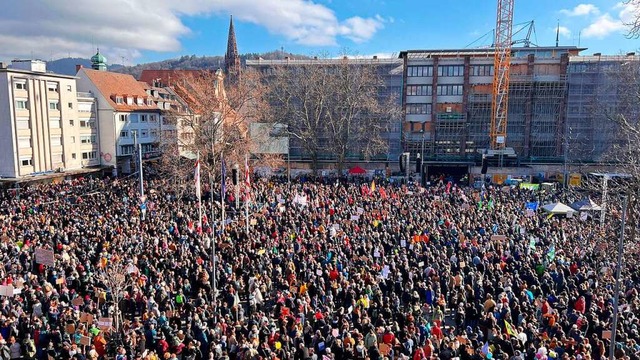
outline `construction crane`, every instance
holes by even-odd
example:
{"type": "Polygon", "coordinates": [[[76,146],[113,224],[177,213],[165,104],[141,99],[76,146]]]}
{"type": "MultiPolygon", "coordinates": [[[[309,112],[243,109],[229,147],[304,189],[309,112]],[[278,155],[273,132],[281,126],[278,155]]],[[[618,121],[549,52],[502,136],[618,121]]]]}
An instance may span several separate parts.
{"type": "Polygon", "coordinates": [[[500,153],[505,150],[506,145],[507,127],[508,98],[512,40],[513,16],[514,0],[497,0],[498,4],[494,48],[494,68],[490,135],[491,149],[497,151],[494,153],[500,153]]]}

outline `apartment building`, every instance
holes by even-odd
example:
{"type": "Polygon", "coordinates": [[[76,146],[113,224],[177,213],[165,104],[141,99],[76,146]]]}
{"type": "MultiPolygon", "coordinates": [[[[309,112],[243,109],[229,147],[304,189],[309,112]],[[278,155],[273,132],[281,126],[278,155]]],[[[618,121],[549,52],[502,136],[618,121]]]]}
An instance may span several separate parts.
{"type": "MultiPolygon", "coordinates": [[[[90,151],[82,146],[81,137],[85,132],[80,127],[79,103],[75,77],[56,74],[47,72],[45,62],[37,60],[14,60],[10,67],[0,64],[0,154],[0,177],[18,179],[30,176],[70,170],[99,165],[99,159],[92,154],[100,151],[95,143],[90,151]]],[[[83,115],[91,114],[93,98],[87,93],[81,101],[89,111],[83,115]]]]}
{"type": "Polygon", "coordinates": [[[77,75],[77,86],[80,91],[93,94],[96,100],[98,133],[96,139],[100,145],[100,152],[95,154],[99,159],[101,165],[115,168],[118,173],[129,173],[133,171],[135,164],[136,145],[141,143],[142,157],[147,158],[159,155],[159,144],[161,127],[160,116],[160,110],[152,96],[148,94],[144,86],[130,75],[116,73],[100,70],[100,66],[106,59],[93,57],[94,62],[93,69],[79,68],[77,75]]]}

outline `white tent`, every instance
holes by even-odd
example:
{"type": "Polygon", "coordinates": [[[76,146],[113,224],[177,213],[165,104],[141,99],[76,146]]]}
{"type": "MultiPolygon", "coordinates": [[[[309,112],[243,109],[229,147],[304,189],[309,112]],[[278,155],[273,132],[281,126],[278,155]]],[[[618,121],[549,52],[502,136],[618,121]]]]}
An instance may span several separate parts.
{"type": "Polygon", "coordinates": [[[564,215],[575,212],[575,210],[568,206],[559,202],[555,203],[545,204],[542,208],[546,211],[553,214],[562,214],[564,215]]]}
{"type": "Polygon", "coordinates": [[[597,205],[594,201],[589,198],[588,198],[583,199],[583,200],[575,202],[571,205],[572,208],[578,211],[600,211],[602,210],[601,206],[597,205]]]}

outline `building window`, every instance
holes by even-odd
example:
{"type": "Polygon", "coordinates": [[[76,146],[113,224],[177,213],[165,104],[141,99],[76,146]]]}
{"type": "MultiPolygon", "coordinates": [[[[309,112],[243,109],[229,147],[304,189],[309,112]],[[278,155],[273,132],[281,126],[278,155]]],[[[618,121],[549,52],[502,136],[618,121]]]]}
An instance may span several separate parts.
{"type": "Polygon", "coordinates": [[[158,130],[156,129],[151,129],[150,132],[151,136],[155,138],[159,137],[158,136],[158,130]]]}
{"type": "Polygon", "coordinates": [[[80,143],[83,144],[91,144],[96,143],[96,136],[94,135],[90,135],[85,136],[80,136],[80,143]]]}
{"type": "Polygon", "coordinates": [[[21,166],[32,166],[33,164],[32,158],[30,157],[26,158],[20,158],[21,166]]]}
{"type": "Polygon", "coordinates": [[[52,163],[55,164],[59,164],[63,163],[63,154],[61,153],[53,153],[52,156],[52,163]]]}
{"type": "Polygon", "coordinates": [[[54,136],[50,138],[51,142],[51,146],[61,146],[62,144],[62,138],[59,136],[54,136]]]}
{"type": "Polygon", "coordinates": [[[463,76],[464,74],[464,65],[442,65],[438,66],[438,76],[463,76]]]}
{"type": "Polygon", "coordinates": [[[133,97],[129,96],[127,98],[127,104],[129,105],[133,105],[133,97]]]}
{"type": "Polygon", "coordinates": [[[124,102],[123,97],[119,96],[116,96],[116,104],[123,104],[124,102]]]}
{"type": "Polygon", "coordinates": [[[59,110],[59,105],[58,101],[50,101],[49,104],[49,109],[52,110],[59,110]]]}
{"type": "Polygon", "coordinates": [[[463,85],[438,85],[437,88],[437,95],[447,96],[462,95],[463,95],[463,85]]]}
{"type": "Polygon", "coordinates": [[[147,99],[147,104],[148,106],[152,106],[153,104],[153,99],[147,99]]]}
{"type": "Polygon", "coordinates": [[[129,136],[129,132],[127,130],[123,130],[122,132],[121,130],[120,137],[123,138],[128,138],[129,136]]]}
{"type": "Polygon", "coordinates": [[[409,114],[421,114],[419,115],[427,114],[431,114],[432,106],[432,104],[424,103],[415,103],[411,104],[407,104],[406,107],[406,113],[409,114]]]}
{"type": "Polygon", "coordinates": [[[144,99],[140,97],[137,97],[136,99],[136,103],[139,107],[140,106],[144,105],[144,99]]]}
{"type": "Polygon", "coordinates": [[[52,118],[49,120],[50,128],[53,129],[59,129],[61,126],[60,119],[58,118],[52,118]]]}
{"type": "Polygon", "coordinates": [[[25,149],[30,148],[32,147],[31,138],[32,137],[19,137],[18,140],[18,147],[21,149],[25,149]]]}
{"type": "Polygon", "coordinates": [[[73,103],[69,102],[68,105],[68,109],[73,109],[73,103]]]}
{"type": "Polygon", "coordinates": [[[67,85],[67,90],[68,92],[72,92],[72,86],[71,85],[67,85]]]}
{"type": "Polygon", "coordinates": [[[30,129],[30,119],[28,118],[17,118],[16,121],[16,128],[20,130],[30,129]]]}
{"type": "Polygon", "coordinates": [[[120,113],[119,118],[121,122],[126,122],[127,120],[127,114],[121,114],[120,113]]]}
{"type": "Polygon", "coordinates": [[[141,132],[141,136],[142,138],[146,138],[149,137],[149,131],[145,129],[142,129],[141,132]]]}
{"type": "Polygon", "coordinates": [[[493,76],[493,69],[494,69],[493,65],[472,65],[470,69],[471,73],[471,76],[493,76]]]}
{"type": "Polygon", "coordinates": [[[69,125],[72,126],[74,126],[74,120],[72,119],[69,120],[69,125]]]}
{"type": "Polygon", "coordinates": [[[120,148],[120,154],[123,155],[129,155],[134,153],[134,145],[121,145],[120,148]]]}
{"type": "Polygon", "coordinates": [[[156,115],[149,115],[149,121],[152,122],[157,122],[157,118],[156,115]]]}
{"type": "Polygon", "coordinates": [[[407,76],[410,77],[429,77],[433,76],[433,66],[408,66],[407,69],[407,76]]]}
{"type": "Polygon", "coordinates": [[[73,160],[77,159],[77,154],[76,153],[72,153],[72,159],[75,159],[73,160]]]}
{"type": "Polygon", "coordinates": [[[92,151],[90,152],[83,152],[82,154],[82,158],[83,160],[87,160],[96,159],[97,153],[96,151],[92,151]]]}
{"type": "Polygon", "coordinates": [[[14,84],[15,89],[18,90],[26,90],[26,82],[24,81],[16,81],[14,84]]]}
{"type": "Polygon", "coordinates": [[[141,114],[140,117],[140,122],[147,122],[148,117],[147,116],[149,115],[141,114]]]}
{"type": "Polygon", "coordinates": [[[28,107],[28,101],[25,99],[17,99],[16,102],[16,109],[27,109],[28,107]]]}
{"type": "Polygon", "coordinates": [[[48,91],[57,92],[58,90],[58,83],[47,82],[47,89],[48,91]]]}
{"type": "Polygon", "coordinates": [[[407,88],[407,96],[428,96],[432,95],[432,86],[430,85],[408,85],[407,88]]]}
{"type": "Polygon", "coordinates": [[[74,140],[76,140],[75,136],[71,136],[70,139],[70,143],[75,143],[76,141],[74,140]]]}

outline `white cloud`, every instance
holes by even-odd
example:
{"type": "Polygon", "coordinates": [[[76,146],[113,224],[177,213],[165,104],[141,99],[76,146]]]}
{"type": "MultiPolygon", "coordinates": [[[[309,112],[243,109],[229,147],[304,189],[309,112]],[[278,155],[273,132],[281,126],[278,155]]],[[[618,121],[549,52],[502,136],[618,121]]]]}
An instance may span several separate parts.
{"type": "Polygon", "coordinates": [[[600,39],[604,38],[613,33],[621,31],[625,29],[625,27],[621,20],[617,19],[613,19],[610,14],[605,14],[600,16],[592,23],[588,26],[582,31],[582,35],[586,38],[596,38],[600,39]]]}
{"type": "MultiPolygon", "coordinates": [[[[194,35],[183,21],[185,17],[205,17],[209,15],[221,15],[234,14],[235,19],[255,24],[264,28],[270,33],[284,37],[290,41],[306,46],[334,46],[341,37],[359,43],[369,40],[388,22],[393,22],[379,16],[371,17],[356,16],[339,20],[334,11],[325,5],[308,0],[188,0],[156,0],[152,2],[144,0],[115,0],[94,2],[90,5],[80,0],[22,0],[9,2],[0,14],[0,58],[31,57],[50,58],[70,55],[86,57],[94,52],[97,45],[103,51],[114,56],[139,57],[142,51],[179,51],[181,47],[181,38],[194,35]]],[[[227,41],[225,33],[218,41],[227,41]]]]}
{"type": "Polygon", "coordinates": [[[596,15],[600,13],[599,8],[592,4],[580,4],[578,5],[572,9],[566,9],[560,10],[561,13],[566,15],[569,16],[577,16],[596,15]]]}

